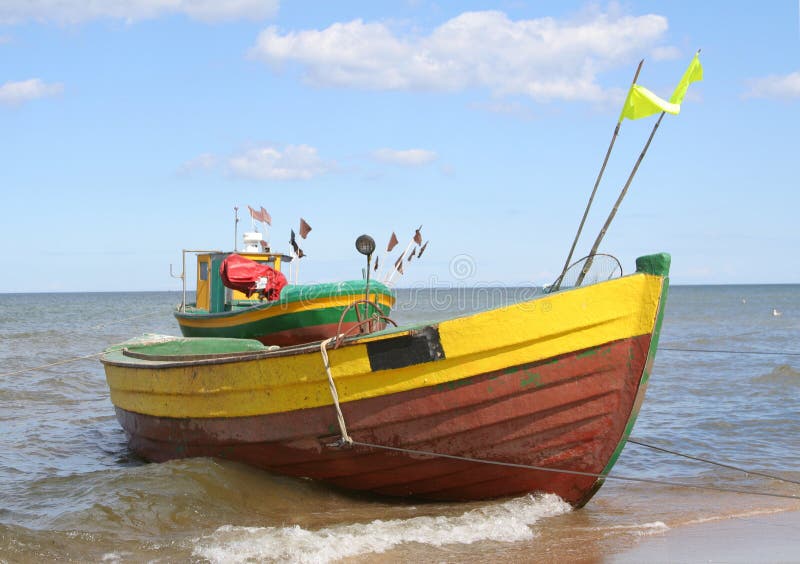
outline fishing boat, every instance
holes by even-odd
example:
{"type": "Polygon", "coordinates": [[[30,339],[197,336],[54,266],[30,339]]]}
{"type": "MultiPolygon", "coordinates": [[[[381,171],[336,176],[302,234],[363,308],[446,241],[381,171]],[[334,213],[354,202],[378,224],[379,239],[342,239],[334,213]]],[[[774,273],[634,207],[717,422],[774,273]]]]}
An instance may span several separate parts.
{"type": "MultiPolygon", "coordinates": [[[[597,492],[623,450],[642,405],[658,342],[668,285],[670,257],[664,253],[639,257],[633,274],[623,276],[614,257],[608,275],[598,275],[599,247],[666,113],[677,114],[689,84],[703,78],[697,52],[668,103],[637,84],[640,62],[563,270],[547,292],[524,301],[435,323],[375,330],[360,322],[358,334],[337,333],[319,342],[272,348],[254,340],[217,338],[169,339],[112,348],[102,358],[116,413],[134,451],[148,460],[161,461],[182,457],[207,456],[240,461],[281,474],[314,479],[347,489],[384,495],[439,500],[477,500],[539,492],[553,493],[579,508],[597,492]],[[623,119],[635,120],[661,113],[587,257],[569,266],[623,119]],[[578,273],[574,283],[568,272],[578,273]]],[[[362,235],[355,245],[367,258],[366,287],[375,240],[362,235]]],[[[399,272],[406,253],[394,263],[399,272]]]]}
{"type": "Polygon", "coordinates": [[[186,284],[184,272],[178,277],[184,280],[183,300],[174,313],[183,335],[187,337],[213,337],[254,339],[266,345],[285,346],[321,340],[343,332],[355,331],[369,318],[376,328],[382,328],[395,300],[393,291],[381,282],[362,279],[318,284],[289,284],[282,271],[296,256],[271,252],[259,231],[244,232],[244,250],[231,252],[209,251],[183,251],[183,262],[187,253],[194,253],[197,259],[196,278],[196,302],[186,304],[186,284]],[[227,275],[235,270],[236,276],[227,275]]]}
{"type": "Polygon", "coordinates": [[[624,448],[642,404],[658,342],[668,284],[670,257],[664,253],[637,258],[635,273],[577,287],[565,286],[525,301],[430,324],[396,327],[288,347],[267,347],[256,340],[216,338],[167,338],[109,349],[102,358],[116,414],[134,452],[147,460],[162,461],[186,457],[215,457],[243,462],[275,473],[318,480],[345,489],[391,496],[441,500],[479,500],[537,492],[553,493],[579,508],[595,494],[624,448]]]}

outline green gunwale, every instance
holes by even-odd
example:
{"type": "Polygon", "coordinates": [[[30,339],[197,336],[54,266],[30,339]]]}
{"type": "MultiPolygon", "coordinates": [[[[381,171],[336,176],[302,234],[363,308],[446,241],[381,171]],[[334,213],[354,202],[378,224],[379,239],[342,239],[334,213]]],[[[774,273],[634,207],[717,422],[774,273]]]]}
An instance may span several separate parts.
{"type": "MultiPolygon", "coordinates": [[[[216,313],[210,313],[204,309],[194,309],[183,312],[176,310],[175,315],[178,319],[185,318],[211,317],[215,318],[235,316],[245,311],[251,311],[261,309],[286,308],[289,304],[311,302],[327,298],[333,298],[350,295],[361,296],[366,292],[366,280],[353,280],[333,283],[294,285],[287,286],[282,290],[280,299],[270,302],[253,302],[247,306],[243,301],[238,301],[233,305],[233,309],[216,313]]],[[[369,289],[371,295],[375,294],[389,296],[394,299],[394,292],[386,285],[377,281],[370,281],[369,289]]],[[[190,309],[193,304],[189,304],[190,309]]]]}
{"type": "MultiPolygon", "coordinates": [[[[339,323],[345,308],[341,306],[330,307],[284,314],[246,323],[234,324],[224,327],[198,327],[181,325],[181,332],[188,337],[219,337],[252,338],[256,336],[264,336],[285,330],[294,329],[300,327],[309,327],[339,323]]],[[[343,322],[357,322],[358,318],[355,310],[351,309],[344,316],[343,322]]],[[[380,306],[382,313],[387,316],[390,312],[390,307],[380,306]]]]}
{"type": "Polygon", "coordinates": [[[224,354],[247,352],[259,352],[267,349],[263,344],[256,340],[227,338],[201,339],[183,338],[177,338],[162,342],[128,346],[124,348],[141,355],[155,356],[176,355],[184,356],[224,354]]]}

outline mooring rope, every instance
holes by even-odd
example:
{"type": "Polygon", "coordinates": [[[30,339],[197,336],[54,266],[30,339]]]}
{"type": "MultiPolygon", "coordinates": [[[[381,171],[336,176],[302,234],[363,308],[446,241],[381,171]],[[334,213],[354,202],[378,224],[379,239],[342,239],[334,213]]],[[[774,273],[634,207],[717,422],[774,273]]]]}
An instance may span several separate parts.
{"type": "MultiPolygon", "coordinates": [[[[112,345],[103,351],[82,356],[73,357],[42,365],[17,370],[5,373],[0,373],[0,378],[30,372],[44,370],[56,366],[78,361],[94,359],[103,355],[107,352],[118,350],[132,343],[132,340],[112,345]]],[[[164,339],[169,340],[173,337],[165,336],[144,334],[145,340],[141,341],[135,340],[137,344],[147,344],[157,342],[162,342],[164,339]]]]}
{"type": "Polygon", "coordinates": [[[42,370],[56,366],[65,364],[81,360],[85,360],[95,358],[101,356],[105,352],[99,352],[88,355],[70,358],[55,362],[37,366],[0,374],[0,378],[3,377],[15,375],[28,372],[42,370]]]}
{"type": "Polygon", "coordinates": [[[758,471],[750,470],[724,463],[675,451],[647,443],[641,441],[630,437],[627,442],[669,454],[708,464],[738,471],[750,475],[755,475],[778,481],[800,485],[800,481],[786,478],[758,471]]]}
{"type": "Polygon", "coordinates": [[[665,480],[644,478],[611,474],[604,474],[515,463],[475,458],[434,452],[381,445],[356,441],[349,437],[348,445],[392,451],[407,454],[419,455],[443,458],[467,462],[556,473],[651,484],[701,490],[771,497],[800,500],[800,496],[796,495],[755,491],[743,489],[714,486],[707,486],[682,482],[676,482],[665,480]]]}
{"type": "MultiPolygon", "coordinates": [[[[44,370],[52,367],[82,360],[89,360],[103,355],[105,351],[94,353],[88,355],[73,357],[59,361],[42,365],[21,369],[5,373],[0,373],[0,378],[30,372],[44,370]]],[[[147,313],[111,321],[101,324],[87,328],[91,330],[99,329],[112,324],[119,323],[163,313],[161,309],[147,313]]],[[[77,330],[67,332],[72,334],[80,332],[77,330]]],[[[113,346],[109,348],[113,349],[113,346]]]]}
{"type": "Polygon", "coordinates": [[[796,352],[785,352],[763,351],[748,351],[734,350],[712,349],[675,348],[670,347],[659,346],[658,351],[686,352],[707,353],[732,354],[768,355],[783,356],[800,356],[800,353],[796,352]]]}
{"type": "Polygon", "coordinates": [[[327,347],[330,343],[343,335],[341,334],[337,336],[328,338],[320,343],[320,350],[327,375],[330,389],[337,415],[338,422],[341,434],[341,438],[337,446],[349,445],[353,443],[352,438],[348,435],[343,415],[340,407],[338,393],[332,375],[327,351],[327,347]]]}
{"type": "Polygon", "coordinates": [[[164,309],[154,310],[150,312],[129,317],[110,321],[106,322],[93,326],[89,327],[90,330],[99,329],[103,328],[107,326],[132,320],[152,316],[160,313],[164,313],[164,309]]]}

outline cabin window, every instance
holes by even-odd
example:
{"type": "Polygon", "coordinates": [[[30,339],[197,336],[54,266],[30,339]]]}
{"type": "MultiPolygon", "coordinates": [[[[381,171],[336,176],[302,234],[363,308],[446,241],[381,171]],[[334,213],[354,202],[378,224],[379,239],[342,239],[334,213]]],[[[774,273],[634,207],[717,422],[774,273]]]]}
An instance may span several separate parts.
{"type": "Polygon", "coordinates": [[[202,281],[206,281],[208,280],[209,268],[209,263],[207,262],[201,262],[200,265],[200,272],[199,279],[202,281]]]}

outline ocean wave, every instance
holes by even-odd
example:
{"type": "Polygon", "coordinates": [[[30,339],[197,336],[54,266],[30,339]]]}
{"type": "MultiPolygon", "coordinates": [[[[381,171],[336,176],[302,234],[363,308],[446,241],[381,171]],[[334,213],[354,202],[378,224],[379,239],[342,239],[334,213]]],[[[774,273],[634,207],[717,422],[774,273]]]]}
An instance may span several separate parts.
{"type": "Polygon", "coordinates": [[[438,547],[450,544],[470,544],[481,541],[512,542],[532,539],[535,535],[530,526],[543,518],[562,514],[571,510],[570,506],[554,494],[536,496],[532,495],[474,509],[457,516],[422,516],[405,519],[377,520],[367,523],[340,524],[316,530],[306,529],[298,525],[286,527],[248,527],[228,525],[218,528],[213,534],[198,539],[193,555],[213,562],[285,561],[294,562],[325,562],[367,554],[382,553],[404,543],[416,543],[438,547]]]}
{"type": "Polygon", "coordinates": [[[772,384],[776,383],[783,384],[800,385],[800,370],[795,369],[792,365],[782,364],[777,366],[767,373],[753,378],[753,383],[761,383],[772,384]]]}

